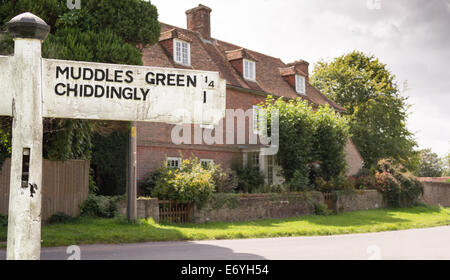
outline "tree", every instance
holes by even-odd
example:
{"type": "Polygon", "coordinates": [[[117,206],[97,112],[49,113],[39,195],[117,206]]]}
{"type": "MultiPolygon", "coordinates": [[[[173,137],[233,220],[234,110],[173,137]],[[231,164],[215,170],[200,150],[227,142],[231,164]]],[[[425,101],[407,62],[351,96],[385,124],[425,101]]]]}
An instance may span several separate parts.
{"type": "Polygon", "coordinates": [[[450,152],[445,156],[443,157],[441,161],[442,161],[443,171],[443,176],[450,176],[450,152]]]}
{"type": "MultiPolygon", "coordinates": [[[[51,31],[42,48],[43,57],[60,59],[136,65],[142,65],[142,56],[138,48],[158,41],[160,33],[160,26],[156,7],[148,1],[140,0],[82,0],[81,9],[68,10],[66,0],[23,0],[17,1],[5,0],[0,2],[0,25],[4,25],[13,17],[23,12],[30,12],[40,17],[51,26],[51,31]]],[[[114,131],[123,131],[128,129],[128,124],[121,122],[113,122],[78,120],[44,119],[44,157],[55,160],[80,159],[91,159],[94,135],[99,133],[105,135],[114,131]]],[[[0,145],[1,158],[5,158],[9,154],[11,123],[10,118],[1,118],[0,145]]],[[[10,36],[0,33],[0,54],[10,54],[13,50],[13,42],[10,36]]],[[[111,152],[120,150],[112,147],[111,152]]],[[[100,144],[109,141],[95,141],[100,144]]]]}
{"type": "Polygon", "coordinates": [[[431,149],[424,149],[419,151],[419,155],[420,159],[418,169],[416,173],[417,176],[422,177],[438,177],[442,176],[443,170],[440,159],[436,153],[433,153],[431,149]]]}
{"type": "Polygon", "coordinates": [[[313,176],[320,176],[326,180],[332,179],[344,174],[346,169],[345,153],[344,149],[348,139],[348,128],[347,119],[338,115],[333,109],[328,106],[322,106],[315,110],[307,102],[300,99],[286,101],[281,98],[275,100],[269,96],[263,106],[267,110],[266,117],[270,125],[273,113],[277,110],[279,118],[279,150],[277,155],[281,166],[283,175],[287,182],[289,182],[294,190],[307,187],[314,180],[313,176]],[[319,167],[314,175],[312,173],[314,163],[318,163],[319,167]]]}
{"type": "Polygon", "coordinates": [[[413,139],[413,135],[406,127],[408,105],[407,98],[401,96],[393,74],[387,69],[385,65],[373,56],[369,56],[361,52],[354,51],[336,58],[330,62],[321,61],[316,65],[310,80],[313,85],[330,98],[345,108],[349,117],[350,131],[353,141],[359,150],[365,162],[366,167],[374,167],[381,158],[393,158],[408,167],[409,158],[413,155],[416,143],[413,139]]]}

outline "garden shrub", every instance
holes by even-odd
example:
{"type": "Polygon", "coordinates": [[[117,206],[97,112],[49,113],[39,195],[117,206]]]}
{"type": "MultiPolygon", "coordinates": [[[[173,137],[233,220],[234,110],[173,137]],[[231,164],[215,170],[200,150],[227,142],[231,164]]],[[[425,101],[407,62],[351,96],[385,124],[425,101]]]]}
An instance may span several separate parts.
{"type": "Polygon", "coordinates": [[[152,196],[156,197],[161,200],[172,200],[183,203],[195,203],[200,209],[215,191],[215,186],[213,178],[213,170],[203,168],[200,162],[196,158],[183,160],[179,169],[160,168],[160,173],[156,181],[155,186],[152,192],[152,196]]]}
{"type": "Polygon", "coordinates": [[[264,103],[260,105],[264,110],[260,110],[270,127],[273,116],[278,115],[279,125],[279,150],[277,155],[282,169],[282,174],[292,191],[308,189],[313,182],[316,176],[320,176],[326,180],[330,180],[334,177],[344,174],[346,170],[345,147],[348,140],[349,127],[347,118],[341,116],[328,106],[321,106],[315,109],[306,101],[299,98],[294,100],[287,101],[282,98],[275,99],[270,95],[264,103]],[[314,162],[318,163],[317,168],[312,163],[314,162]]]}
{"type": "Polygon", "coordinates": [[[147,176],[139,186],[144,196],[151,196],[154,189],[159,178],[159,177],[163,175],[163,172],[166,167],[162,167],[154,171],[149,173],[147,176]]]}
{"type": "Polygon", "coordinates": [[[70,222],[74,220],[74,218],[69,215],[66,214],[62,212],[58,212],[54,214],[48,219],[48,223],[50,224],[54,224],[65,223],[70,222]]]}
{"type": "Polygon", "coordinates": [[[100,196],[92,194],[89,194],[88,198],[81,204],[80,209],[80,214],[83,216],[91,216],[109,218],[115,217],[118,211],[116,202],[122,197],[115,196],[117,197],[100,196]]]}
{"type": "Polygon", "coordinates": [[[321,177],[316,177],[315,182],[315,190],[317,190],[323,192],[344,191],[353,191],[355,188],[355,180],[351,178],[349,178],[342,176],[337,176],[328,181],[327,181],[321,177]]]}
{"type": "Polygon", "coordinates": [[[235,159],[232,163],[232,169],[235,173],[237,177],[237,184],[236,191],[244,193],[252,193],[257,192],[260,188],[264,186],[265,183],[264,176],[257,167],[253,165],[250,158],[245,166],[243,165],[242,161],[235,159]]]}
{"type": "Polygon", "coordinates": [[[260,187],[260,188],[255,191],[258,193],[285,193],[289,192],[289,186],[284,184],[275,184],[267,185],[267,184],[260,187]]]}
{"type": "Polygon", "coordinates": [[[325,204],[323,203],[316,203],[314,206],[314,211],[315,215],[329,216],[334,214],[335,213],[331,210],[327,208],[329,207],[325,204]]]}
{"type": "Polygon", "coordinates": [[[417,180],[411,173],[405,172],[405,168],[398,164],[394,164],[392,160],[386,159],[388,160],[379,160],[377,167],[377,172],[375,175],[377,188],[383,195],[386,202],[389,207],[407,207],[412,206],[423,193],[423,187],[420,181],[417,180]]]}
{"type": "Polygon", "coordinates": [[[220,165],[214,164],[213,164],[208,168],[211,168],[212,172],[213,180],[216,188],[216,192],[221,193],[230,193],[235,192],[238,186],[239,180],[239,179],[235,171],[230,169],[223,171],[220,165]]]}
{"type": "Polygon", "coordinates": [[[309,191],[314,189],[314,185],[310,184],[309,172],[305,173],[298,170],[297,170],[293,172],[293,177],[286,183],[288,187],[289,191],[295,192],[300,191],[309,191]]]}

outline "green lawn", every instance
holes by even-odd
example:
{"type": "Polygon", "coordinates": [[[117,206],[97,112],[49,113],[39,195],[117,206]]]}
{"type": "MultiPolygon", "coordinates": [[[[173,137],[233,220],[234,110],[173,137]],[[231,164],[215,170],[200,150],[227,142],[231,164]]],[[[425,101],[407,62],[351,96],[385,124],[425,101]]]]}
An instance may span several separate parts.
{"type": "MultiPolygon", "coordinates": [[[[224,223],[214,222],[203,224],[171,225],[162,225],[156,224],[152,221],[141,220],[136,224],[131,224],[120,218],[113,219],[93,218],[84,217],[67,224],[57,224],[44,226],[42,232],[43,246],[59,246],[77,244],[108,243],[122,243],[152,241],[190,240],[252,238],[344,234],[395,230],[436,226],[443,225],[450,225],[450,208],[445,208],[425,206],[418,206],[413,208],[395,209],[381,209],[364,211],[350,212],[332,216],[318,216],[312,215],[286,219],[274,219],[249,222],[224,223]]],[[[1,228],[0,233],[0,241],[6,240],[6,228],[1,228]]]]}

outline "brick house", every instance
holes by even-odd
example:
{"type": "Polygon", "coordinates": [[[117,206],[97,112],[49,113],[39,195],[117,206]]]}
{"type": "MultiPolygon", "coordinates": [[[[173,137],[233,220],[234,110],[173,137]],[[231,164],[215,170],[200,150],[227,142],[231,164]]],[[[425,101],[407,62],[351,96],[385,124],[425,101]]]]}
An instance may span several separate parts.
{"type": "MultiPolygon", "coordinates": [[[[266,95],[281,96],[288,98],[302,98],[314,105],[329,105],[339,112],[345,112],[345,109],[327,98],[309,83],[308,62],[301,60],[286,64],[279,59],[234,45],[211,37],[210,15],[211,9],[202,5],[186,11],[187,19],[187,29],[177,27],[161,23],[161,34],[158,44],[142,49],[144,66],[151,66],[216,71],[227,81],[226,92],[226,108],[247,110],[266,99],[266,95]]],[[[196,156],[204,163],[212,161],[221,165],[225,169],[230,167],[233,160],[252,160],[265,175],[267,183],[280,183],[283,179],[278,177],[278,168],[275,156],[266,156],[259,153],[261,145],[255,144],[249,144],[249,133],[253,133],[253,118],[249,117],[246,123],[245,144],[219,144],[207,145],[203,142],[196,144],[186,144],[174,145],[171,140],[171,132],[174,125],[159,123],[138,123],[137,130],[137,181],[144,179],[149,172],[159,167],[164,162],[172,166],[177,166],[182,157],[196,156]]],[[[362,158],[350,139],[346,147],[348,174],[355,174],[362,166],[362,158]]],[[[214,128],[197,125],[191,125],[191,129],[200,131],[209,130],[214,128]]]]}

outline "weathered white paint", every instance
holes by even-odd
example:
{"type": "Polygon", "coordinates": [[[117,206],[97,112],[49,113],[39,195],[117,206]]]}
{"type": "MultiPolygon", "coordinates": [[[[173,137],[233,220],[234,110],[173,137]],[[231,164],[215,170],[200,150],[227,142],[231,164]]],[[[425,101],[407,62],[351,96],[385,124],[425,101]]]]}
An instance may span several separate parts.
{"type": "MultiPolygon", "coordinates": [[[[36,39],[15,39],[15,53],[11,61],[11,72],[8,78],[10,85],[9,91],[13,99],[12,112],[13,117],[10,192],[7,250],[7,259],[40,259],[41,223],[42,162],[42,140],[43,136],[42,113],[41,74],[41,41],[36,39]],[[22,155],[24,147],[30,149],[29,183],[38,185],[32,198],[29,185],[22,187],[22,155]]],[[[9,95],[2,95],[3,99],[9,95]]]]}
{"type": "Polygon", "coordinates": [[[43,59],[43,117],[49,117],[87,119],[122,120],[127,121],[147,121],[173,123],[191,123],[216,124],[225,116],[226,88],[226,81],[220,78],[218,72],[197,71],[191,70],[136,66],[83,62],[43,59]],[[68,84],[89,85],[124,87],[150,89],[146,101],[140,100],[129,100],[103,97],[101,98],[89,97],[62,96],[55,93],[55,86],[59,83],[68,84]],[[61,75],[56,79],[56,66],[63,68],[68,67],[108,70],[111,76],[113,72],[117,70],[133,72],[133,83],[124,83],[76,79],[67,79],[61,75]],[[147,83],[145,77],[148,72],[171,74],[197,75],[197,87],[153,85],[147,83]],[[208,87],[210,81],[214,81],[214,87],[208,87]],[[206,103],[204,103],[204,91],[206,91],[206,103]],[[204,82],[207,77],[208,83],[204,82]]]}
{"type": "Polygon", "coordinates": [[[0,107],[0,115],[11,116],[12,114],[12,96],[10,92],[11,87],[10,82],[12,76],[11,73],[11,67],[12,57],[0,56],[0,94],[1,98],[0,107]]]}

